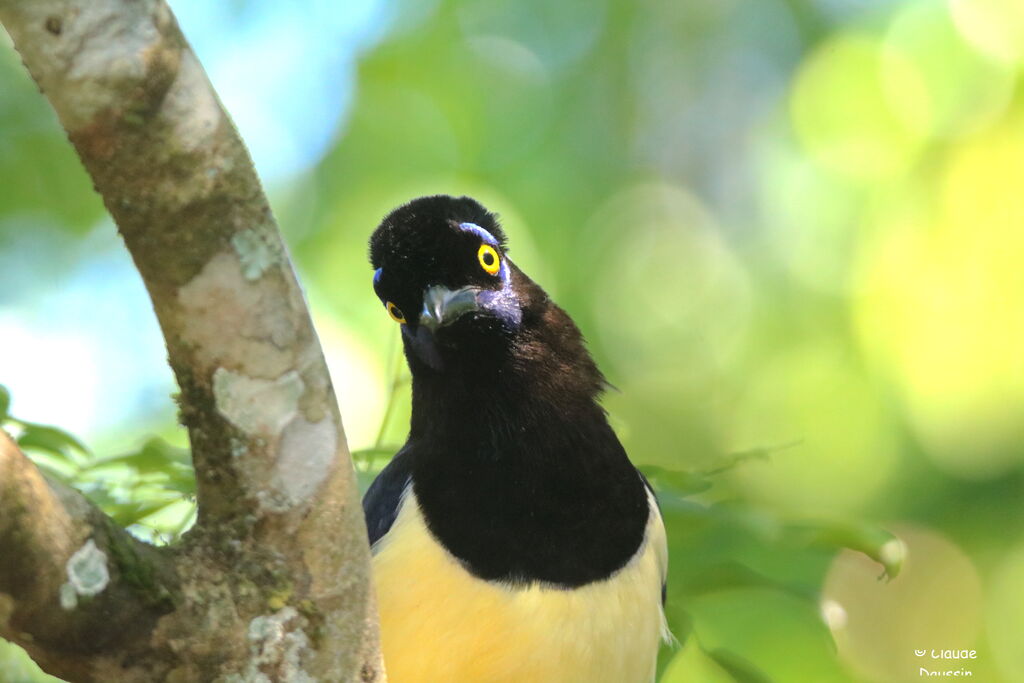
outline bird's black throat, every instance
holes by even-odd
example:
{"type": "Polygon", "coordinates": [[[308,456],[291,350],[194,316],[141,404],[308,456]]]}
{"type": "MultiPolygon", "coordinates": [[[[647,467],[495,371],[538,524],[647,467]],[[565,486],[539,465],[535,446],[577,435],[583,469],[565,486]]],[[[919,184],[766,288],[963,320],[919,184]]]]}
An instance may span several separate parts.
{"type": "Polygon", "coordinates": [[[513,272],[523,305],[523,322],[514,334],[466,326],[467,337],[450,344],[443,372],[432,369],[407,352],[413,375],[413,414],[407,453],[415,494],[431,532],[470,571],[481,578],[519,583],[542,582],[571,588],[606,578],[627,563],[641,545],[649,513],[645,484],[627,457],[597,401],[604,382],[571,319],[517,269],[513,272]]]}

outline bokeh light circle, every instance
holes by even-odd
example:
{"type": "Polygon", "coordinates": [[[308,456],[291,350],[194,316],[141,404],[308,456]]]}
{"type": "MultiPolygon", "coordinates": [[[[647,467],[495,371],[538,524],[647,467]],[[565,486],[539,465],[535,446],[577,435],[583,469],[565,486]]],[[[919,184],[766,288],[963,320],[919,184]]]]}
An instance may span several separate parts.
{"type": "MultiPolygon", "coordinates": [[[[891,53],[887,54],[880,40],[866,35],[839,35],[824,42],[802,65],[796,77],[790,100],[791,115],[798,139],[807,152],[822,165],[854,180],[869,181],[893,177],[905,171],[920,151],[924,139],[919,130],[906,122],[906,109],[927,106],[926,88],[912,62],[891,53]],[[900,103],[897,109],[892,102],[892,92],[899,93],[900,103]]],[[[925,111],[914,114],[915,120],[928,117],[925,111]]]]}
{"type": "Polygon", "coordinates": [[[616,427],[634,457],[656,457],[675,467],[710,457],[714,406],[707,396],[722,389],[726,368],[734,366],[747,337],[751,300],[747,276],[708,210],[687,190],[667,183],[651,182],[627,187],[602,204],[586,224],[586,236],[574,258],[586,266],[588,299],[594,303],[591,312],[595,334],[589,335],[608,378],[620,390],[607,393],[605,403],[617,421],[616,427]]]}
{"type": "Polygon", "coordinates": [[[822,593],[824,604],[843,611],[844,619],[833,623],[833,633],[840,657],[865,680],[889,683],[921,680],[920,667],[942,670],[977,667],[966,661],[931,659],[930,650],[976,649],[980,627],[982,594],[980,578],[972,562],[962,550],[947,538],[931,530],[912,526],[898,526],[894,530],[907,546],[907,558],[900,575],[889,581],[879,581],[880,566],[865,555],[845,550],[837,556],[829,569],[822,593]],[[914,650],[926,650],[929,655],[917,656],[914,650]]]}
{"type": "Polygon", "coordinates": [[[970,478],[993,477],[1020,463],[1024,453],[1024,355],[1024,268],[1024,204],[1014,200],[1024,186],[1024,127],[1011,125],[998,128],[958,149],[935,185],[924,190],[941,201],[923,203],[915,209],[896,209],[883,219],[885,229],[875,230],[877,238],[864,246],[856,315],[858,330],[867,352],[885,376],[894,379],[906,403],[913,426],[937,464],[955,475],[970,478]]]}
{"type": "Polygon", "coordinates": [[[950,9],[957,27],[967,39],[979,50],[992,58],[1007,64],[1021,63],[1024,59],[1024,4],[1018,0],[949,0],[950,9]]]}
{"type": "Polygon", "coordinates": [[[459,24],[466,36],[499,36],[523,44],[540,57],[548,67],[559,70],[579,60],[594,46],[604,27],[607,10],[607,0],[568,0],[561,2],[546,2],[542,0],[525,0],[515,3],[496,3],[485,0],[468,0],[459,5],[457,12],[459,24]]]}
{"type": "Polygon", "coordinates": [[[860,509],[882,490],[895,465],[896,448],[892,425],[872,386],[852,362],[825,340],[817,344],[795,345],[746,377],[744,393],[723,426],[723,441],[734,451],[789,445],[771,455],[768,460],[747,462],[726,476],[750,498],[794,514],[844,514],[860,509]]]}
{"type": "Polygon", "coordinates": [[[918,2],[903,9],[893,21],[885,39],[882,66],[883,79],[888,101],[904,122],[922,135],[944,138],[958,136],[978,129],[996,120],[1008,105],[1014,86],[1014,76],[1011,70],[980,53],[957,32],[945,5],[933,2],[918,2]],[[911,64],[923,88],[906,92],[905,64],[911,64]]]}
{"type": "Polygon", "coordinates": [[[690,375],[713,372],[736,351],[744,336],[750,303],[745,274],[707,209],[688,191],[666,183],[651,183],[626,188],[602,205],[588,223],[587,232],[596,252],[588,262],[594,277],[594,314],[601,340],[614,357],[613,362],[627,374],[649,372],[690,375]]]}
{"type": "Polygon", "coordinates": [[[860,186],[846,182],[841,175],[824,171],[816,162],[788,146],[779,146],[763,151],[759,175],[759,198],[764,218],[764,254],[773,254],[801,285],[830,294],[845,294],[850,286],[850,270],[857,243],[863,237],[861,215],[864,211],[864,193],[860,186]]]}
{"type": "Polygon", "coordinates": [[[995,570],[989,582],[986,615],[986,623],[988,640],[992,648],[995,664],[1008,680],[1016,680],[1024,670],[1024,648],[1021,641],[1024,636],[1024,545],[1019,545],[1003,559],[995,570]]]}

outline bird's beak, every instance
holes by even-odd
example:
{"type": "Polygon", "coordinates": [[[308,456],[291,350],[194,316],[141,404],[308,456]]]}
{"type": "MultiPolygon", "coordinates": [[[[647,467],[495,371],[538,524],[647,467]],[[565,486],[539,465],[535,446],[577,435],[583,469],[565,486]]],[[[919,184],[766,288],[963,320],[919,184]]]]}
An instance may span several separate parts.
{"type": "Polygon", "coordinates": [[[424,293],[422,309],[418,323],[433,332],[439,328],[452,322],[466,313],[478,309],[477,288],[465,287],[453,291],[438,285],[427,287],[424,293]]]}

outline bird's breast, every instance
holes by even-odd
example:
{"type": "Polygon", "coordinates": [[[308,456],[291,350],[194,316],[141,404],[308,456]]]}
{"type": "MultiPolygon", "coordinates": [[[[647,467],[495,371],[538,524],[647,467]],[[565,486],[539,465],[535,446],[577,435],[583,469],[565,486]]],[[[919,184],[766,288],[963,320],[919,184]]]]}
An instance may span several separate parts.
{"type": "Polygon", "coordinates": [[[658,643],[665,630],[660,598],[667,559],[664,528],[652,498],[645,538],[635,555],[612,576],[574,588],[560,588],[536,582],[519,586],[480,579],[462,566],[431,534],[411,485],[405,492],[395,523],[374,547],[373,567],[386,669],[392,683],[446,682],[489,683],[551,682],[556,683],[639,683],[653,680],[658,643]]]}

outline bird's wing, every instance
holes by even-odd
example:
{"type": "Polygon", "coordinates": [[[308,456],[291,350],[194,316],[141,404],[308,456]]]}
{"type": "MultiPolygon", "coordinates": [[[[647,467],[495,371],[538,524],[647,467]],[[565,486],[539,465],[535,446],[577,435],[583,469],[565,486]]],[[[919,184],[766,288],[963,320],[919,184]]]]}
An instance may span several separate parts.
{"type": "Polygon", "coordinates": [[[411,456],[407,445],[400,450],[372,483],[363,498],[363,508],[371,547],[389,531],[397,516],[402,497],[411,480],[411,456]]]}

